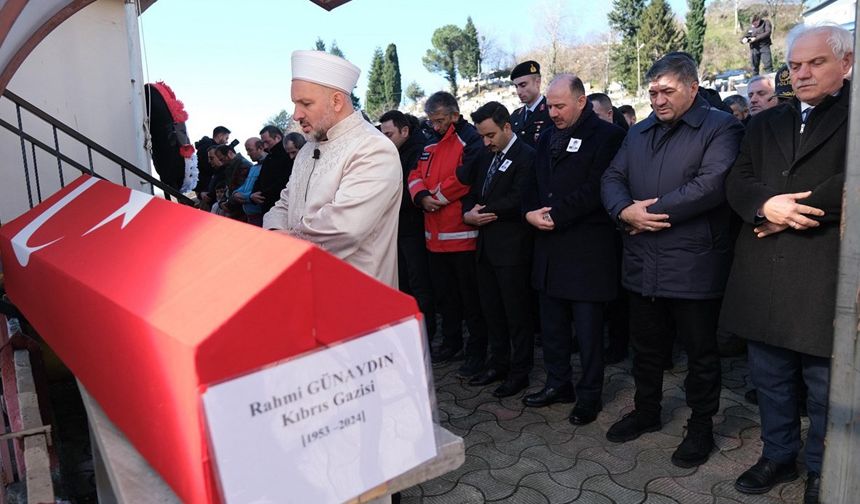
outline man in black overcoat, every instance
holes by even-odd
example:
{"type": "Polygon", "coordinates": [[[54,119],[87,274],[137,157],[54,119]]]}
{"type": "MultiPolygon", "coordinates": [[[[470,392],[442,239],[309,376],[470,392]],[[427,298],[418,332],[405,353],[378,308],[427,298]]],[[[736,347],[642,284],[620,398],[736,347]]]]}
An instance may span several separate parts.
{"type": "Polygon", "coordinates": [[[604,373],[603,350],[603,318],[605,304],[617,297],[617,257],[615,245],[615,227],[600,205],[600,178],[623,142],[624,130],[598,118],[587,99],[582,81],[574,75],[563,74],[556,77],[547,90],[547,101],[554,127],[543,134],[538,145],[533,176],[523,195],[526,219],[536,230],[532,282],[538,293],[547,382],[543,389],[524,398],[524,405],[537,407],[559,402],[577,402],[569,418],[575,426],[591,423],[602,408],[601,399],[604,373]],[[571,350],[571,322],[575,327],[583,373],[574,390],[572,385],[571,350]]]}
{"type": "Polygon", "coordinates": [[[749,366],[760,409],[763,447],[761,460],[739,477],[734,486],[743,493],[765,493],[778,483],[797,478],[796,459],[801,446],[801,427],[797,406],[798,394],[795,376],[799,369],[808,388],[807,407],[810,424],[807,436],[805,460],[808,473],[805,502],[817,502],[826,423],[840,240],[840,225],[848,127],[850,83],[843,79],[853,65],[853,37],[848,31],[836,26],[800,26],[790,34],[787,56],[795,99],[757,114],[750,123],[739,156],[727,180],[727,197],[732,207],[745,222],[736,244],[735,256],[720,319],[721,327],[748,339],[749,366]]]}
{"type": "Polygon", "coordinates": [[[532,297],[529,282],[533,242],[531,227],[524,222],[521,215],[523,187],[532,169],[534,150],[512,132],[508,110],[498,102],[489,102],[472,114],[471,118],[483,140],[486,150],[477,162],[477,172],[469,193],[462,201],[463,219],[466,224],[476,226],[479,231],[476,248],[478,291],[489,337],[490,356],[485,371],[469,380],[469,384],[480,386],[503,380],[503,384],[492,392],[497,397],[513,396],[528,386],[528,376],[533,364],[534,333],[531,307],[532,297]]]}

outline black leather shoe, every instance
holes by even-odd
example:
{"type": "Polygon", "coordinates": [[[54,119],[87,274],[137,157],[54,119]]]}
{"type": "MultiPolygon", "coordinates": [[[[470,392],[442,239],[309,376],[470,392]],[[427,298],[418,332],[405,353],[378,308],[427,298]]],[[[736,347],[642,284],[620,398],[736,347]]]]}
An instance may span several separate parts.
{"type": "Polygon", "coordinates": [[[777,484],[794,480],[799,476],[794,462],[783,464],[761,457],[757,463],[738,477],[734,485],[739,492],[749,494],[760,494],[768,492],[777,484]]]}
{"type": "Polygon", "coordinates": [[[468,384],[474,386],[483,386],[505,379],[505,373],[500,372],[493,368],[490,368],[476,375],[469,380],[468,384]]]}
{"type": "Polygon", "coordinates": [[[500,398],[512,396],[517,394],[529,386],[529,381],[527,377],[522,378],[509,378],[502,383],[498,388],[493,391],[492,395],[495,397],[500,398]]]}
{"type": "Polygon", "coordinates": [[[435,352],[431,353],[431,360],[432,364],[441,364],[446,363],[454,359],[460,353],[460,349],[451,347],[443,346],[438,348],[435,352]]]}
{"type": "Polygon", "coordinates": [[[815,472],[809,472],[807,478],[804,496],[804,504],[819,504],[820,482],[820,475],[815,472]]]}
{"type": "Polygon", "coordinates": [[[606,434],[607,440],[617,443],[630,441],[635,439],[645,433],[659,431],[662,426],[659,415],[652,415],[641,412],[638,410],[634,410],[623,417],[609,428],[606,434]]]}
{"type": "Polygon", "coordinates": [[[671,457],[671,461],[676,467],[689,468],[696,467],[706,462],[714,448],[714,443],[712,431],[708,430],[689,430],[683,440],[671,457]]]}
{"type": "Polygon", "coordinates": [[[530,394],[525,396],[522,401],[525,406],[532,407],[542,407],[557,403],[571,403],[575,401],[575,393],[572,385],[568,383],[557,388],[551,387],[547,387],[536,393],[530,394]]]}
{"type": "Polygon", "coordinates": [[[596,403],[584,401],[579,401],[569,415],[569,422],[574,425],[580,426],[589,424],[595,420],[598,414],[602,409],[602,403],[598,402],[596,403]]]}

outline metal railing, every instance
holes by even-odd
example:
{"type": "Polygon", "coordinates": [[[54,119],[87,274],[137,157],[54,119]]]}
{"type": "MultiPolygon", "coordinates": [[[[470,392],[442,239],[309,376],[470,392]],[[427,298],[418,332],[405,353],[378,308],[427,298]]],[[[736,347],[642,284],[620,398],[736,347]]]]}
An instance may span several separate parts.
{"type": "Polygon", "coordinates": [[[116,154],[7,89],[1,96],[13,103],[17,125],[0,117],[0,127],[4,128],[20,138],[21,152],[27,196],[30,209],[43,200],[43,189],[41,181],[37,153],[37,149],[48,154],[56,159],[60,188],[65,187],[66,183],[63,171],[65,165],[86,174],[100,178],[107,179],[102,175],[97,173],[93,159],[94,152],[119,167],[122,185],[129,188],[128,179],[130,174],[135,176],[148,186],[148,191],[155,196],[155,189],[159,189],[167,200],[173,199],[180,203],[191,206],[195,205],[194,201],[116,154]],[[53,138],[53,146],[26,132],[22,118],[22,109],[50,126],[53,138]],[[87,164],[82,164],[60,150],[59,132],[75,141],[78,145],[86,148],[87,164]],[[28,157],[28,146],[31,155],[28,157]]]}

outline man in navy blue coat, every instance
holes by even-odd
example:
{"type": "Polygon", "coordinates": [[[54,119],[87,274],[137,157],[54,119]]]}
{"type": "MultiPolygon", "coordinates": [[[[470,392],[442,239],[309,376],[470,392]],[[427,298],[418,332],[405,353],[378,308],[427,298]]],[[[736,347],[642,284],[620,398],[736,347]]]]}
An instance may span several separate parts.
{"type": "Polygon", "coordinates": [[[744,129],[733,116],[713,108],[699,95],[696,64],[685,54],[672,53],[658,60],[646,74],[653,113],[630,129],[624,145],[603,177],[602,198],[608,212],[625,231],[622,264],[622,284],[630,293],[631,340],[634,349],[633,372],[636,388],[633,411],[609,428],[606,438],[614,442],[625,442],[661,428],[662,366],[672,349],[673,329],[688,354],[688,373],[685,383],[687,403],[692,410],[685,438],[672,457],[672,462],[679,467],[693,467],[706,462],[713,448],[712,417],[718,411],[721,376],[716,331],[719,309],[731,261],[730,214],[725,195],[725,177],[737,155],[744,129]]]}
{"type": "Polygon", "coordinates": [[[536,229],[532,282],[539,295],[539,306],[547,380],[544,389],[523,398],[524,405],[537,407],[559,402],[577,402],[569,418],[575,426],[593,422],[602,406],[603,369],[603,306],[617,296],[617,257],[615,245],[615,226],[602,209],[600,197],[600,178],[623,142],[624,130],[597,117],[586,97],[582,81],[574,75],[562,74],[555,78],[547,90],[547,102],[554,127],[546,131],[538,142],[533,175],[523,195],[526,220],[536,229]],[[572,383],[571,352],[571,321],[575,327],[583,373],[574,390],[572,383]]]}

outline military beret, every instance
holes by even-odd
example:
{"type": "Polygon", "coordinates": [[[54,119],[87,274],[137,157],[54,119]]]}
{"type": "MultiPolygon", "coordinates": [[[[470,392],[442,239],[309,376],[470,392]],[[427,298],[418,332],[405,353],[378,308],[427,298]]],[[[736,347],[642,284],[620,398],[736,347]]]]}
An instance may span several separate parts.
{"type": "Polygon", "coordinates": [[[511,80],[524,76],[529,75],[540,75],[540,65],[536,61],[530,60],[519,64],[513,68],[510,76],[511,80]]]}
{"type": "Polygon", "coordinates": [[[796,95],[791,84],[789,67],[787,65],[783,65],[775,74],[774,91],[774,95],[778,98],[792,98],[796,95]]]}

